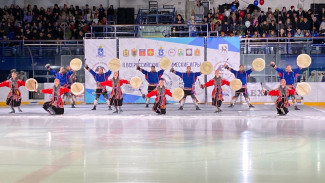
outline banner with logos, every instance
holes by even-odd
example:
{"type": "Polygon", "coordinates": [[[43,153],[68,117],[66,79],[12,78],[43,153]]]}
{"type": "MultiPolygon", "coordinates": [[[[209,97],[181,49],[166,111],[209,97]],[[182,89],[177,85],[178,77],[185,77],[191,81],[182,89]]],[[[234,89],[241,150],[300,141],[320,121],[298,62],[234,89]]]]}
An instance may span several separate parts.
{"type": "MultiPolygon", "coordinates": [[[[118,57],[117,56],[117,52],[116,39],[85,39],[84,48],[85,46],[85,62],[93,71],[98,72],[98,70],[101,66],[104,70],[104,72],[108,72],[108,68],[107,64],[110,59],[118,57]]],[[[85,71],[85,103],[93,103],[93,102],[95,98],[95,93],[96,83],[93,76],[87,71],[85,71]]],[[[105,103],[105,100],[103,96],[100,96],[98,103],[105,103]]],[[[109,87],[107,87],[108,91],[112,89],[109,87]]]]}
{"type": "MultiPolygon", "coordinates": [[[[144,76],[140,71],[136,70],[136,66],[138,65],[149,72],[152,65],[156,66],[156,71],[160,71],[159,64],[160,58],[167,57],[172,61],[172,66],[176,71],[185,72],[187,66],[191,66],[192,72],[200,72],[200,66],[204,59],[204,38],[138,38],[134,39],[124,38],[119,38],[119,57],[122,62],[122,67],[120,71],[120,77],[128,80],[135,76],[139,76],[143,82],[139,90],[135,90],[129,85],[124,85],[123,89],[124,93],[124,102],[133,103],[142,103],[146,101],[140,96],[143,94],[147,94],[147,90],[148,84],[144,76]]],[[[167,69],[162,76],[166,81],[166,87],[172,90],[177,87],[183,87],[183,82],[181,78],[172,73],[167,69]]],[[[199,82],[196,82],[195,86],[196,96],[200,102],[204,102],[205,99],[204,90],[199,88],[199,82]]],[[[199,78],[201,83],[205,82],[202,74],[199,78]]],[[[168,102],[178,102],[169,97],[168,97],[168,102]]],[[[189,96],[188,101],[192,102],[189,96]]]]}
{"type": "MultiPolygon", "coordinates": [[[[214,70],[219,70],[222,78],[228,80],[229,82],[234,79],[235,79],[235,76],[228,70],[224,69],[224,64],[226,64],[230,67],[236,69],[234,70],[238,70],[240,63],[240,38],[238,37],[225,37],[221,38],[207,38],[207,61],[211,62],[214,66],[214,70]]],[[[233,91],[227,86],[223,86],[223,94],[225,102],[230,102],[233,95],[234,95],[234,91],[233,91]]],[[[213,101],[212,100],[211,96],[213,88],[212,86],[208,88],[208,102],[209,102],[213,101]]],[[[207,81],[211,80],[215,75],[214,71],[211,74],[207,76],[207,81]]]]}

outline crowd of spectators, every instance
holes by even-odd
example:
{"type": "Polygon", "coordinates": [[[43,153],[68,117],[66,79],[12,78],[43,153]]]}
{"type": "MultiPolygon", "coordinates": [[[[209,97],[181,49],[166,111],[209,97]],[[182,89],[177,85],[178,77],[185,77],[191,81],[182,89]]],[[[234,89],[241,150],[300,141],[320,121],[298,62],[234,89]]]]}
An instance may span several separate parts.
{"type": "MultiPolygon", "coordinates": [[[[231,3],[224,5],[222,8],[210,9],[207,14],[202,14],[203,8],[199,0],[194,8],[191,18],[187,22],[193,31],[206,31],[206,28],[197,26],[196,30],[193,30],[193,24],[200,23],[208,24],[209,31],[218,31],[219,35],[224,36],[235,36],[259,38],[264,37],[307,37],[324,36],[325,30],[325,8],[322,8],[320,13],[316,14],[310,9],[305,11],[301,6],[297,11],[294,6],[290,6],[289,10],[284,6],[281,11],[277,7],[274,11],[270,7],[266,12],[261,10],[259,6],[250,5],[245,9],[239,10],[239,1],[236,0],[231,3]],[[232,11],[229,7],[234,6],[232,11]]],[[[178,14],[173,24],[182,24],[186,23],[183,18],[182,15],[178,14]]],[[[176,30],[182,29],[182,27],[176,27],[176,30]]]]}
{"type": "Polygon", "coordinates": [[[90,32],[90,25],[105,25],[115,19],[115,11],[112,5],[108,8],[104,8],[101,3],[98,8],[94,5],[91,9],[87,3],[84,8],[72,5],[59,7],[56,3],[53,8],[47,8],[29,5],[23,9],[17,5],[13,5],[9,6],[0,7],[0,18],[1,22],[0,27],[0,39],[9,40],[55,40],[70,39],[74,40],[83,39],[85,33],[90,32]]]}
{"type": "MultiPolygon", "coordinates": [[[[322,8],[321,12],[316,15],[311,9],[306,11],[300,7],[297,11],[293,5],[288,10],[284,6],[281,11],[278,8],[273,11],[270,7],[266,12],[261,10],[259,6],[250,5],[246,8],[242,10],[239,9],[239,1],[236,0],[228,5],[228,9],[218,7],[210,10],[207,14],[204,14],[204,9],[199,0],[193,10],[191,18],[185,22],[181,14],[177,15],[174,24],[189,24],[188,29],[193,32],[192,36],[196,36],[196,31],[206,31],[207,27],[211,31],[217,32],[222,36],[235,36],[259,38],[262,37],[300,37],[323,36],[325,32],[325,8],[322,8]],[[199,28],[194,24],[199,23],[208,24],[199,28]],[[235,6],[234,10],[230,10],[231,6],[235,6]]],[[[8,40],[43,40],[68,39],[74,40],[83,39],[85,33],[90,33],[90,25],[105,25],[116,18],[116,13],[112,5],[107,8],[100,4],[99,7],[94,6],[90,8],[87,3],[83,8],[74,5],[59,7],[56,3],[53,8],[47,8],[29,5],[24,8],[15,5],[0,7],[0,39],[8,40]]],[[[184,27],[173,27],[173,31],[183,31],[184,27]]]]}

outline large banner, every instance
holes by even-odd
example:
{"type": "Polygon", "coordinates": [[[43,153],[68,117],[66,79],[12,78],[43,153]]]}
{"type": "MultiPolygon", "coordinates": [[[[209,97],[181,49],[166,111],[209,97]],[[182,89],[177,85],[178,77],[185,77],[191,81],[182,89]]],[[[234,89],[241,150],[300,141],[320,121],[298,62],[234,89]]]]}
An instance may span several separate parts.
{"type": "MultiPolygon", "coordinates": [[[[221,74],[222,78],[223,78],[229,81],[235,79],[234,75],[228,70],[224,69],[224,64],[230,65],[228,66],[237,70],[239,69],[240,61],[240,38],[238,37],[226,37],[224,38],[207,38],[207,61],[211,62],[214,66],[214,70],[219,70],[221,74]]],[[[226,102],[230,102],[231,98],[234,94],[234,92],[227,86],[223,86],[223,95],[226,102]]],[[[213,87],[212,86],[208,88],[208,102],[212,102],[211,94],[212,94],[213,87]]],[[[211,74],[207,76],[207,81],[208,81],[214,77],[214,72],[211,73],[211,74]]]]}
{"type": "MultiPolygon", "coordinates": [[[[166,57],[172,61],[172,66],[176,71],[185,72],[187,66],[191,66],[193,72],[200,72],[200,66],[204,59],[204,38],[135,38],[137,39],[119,38],[119,57],[122,62],[122,66],[120,73],[120,77],[128,80],[135,76],[139,76],[144,82],[139,90],[135,90],[128,85],[124,85],[123,89],[124,93],[124,102],[139,103],[146,102],[141,97],[142,94],[147,94],[147,90],[148,84],[144,76],[140,71],[136,70],[136,66],[138,65],[149,72],[152,65],[156,66],[156,70],[159,71],[159,62],[161,58],[166,57]]],[[[166,70],[162,76],[166,81],[167,88],[172,90],[177,87],[183,87],[183,82],[181,78],[167,70],[166,70]]],[[[195,89],[197,97],[200,102],[204,102],[205,99],[204,90],[199,88],[199,82],[196,82],[195,89]]],[[[202,74],[199,78],[201,83],[205,82],[202,74]]],[[[178,102],[169,97],[168,97],[168,102],[178,102]]],[[[188,101],[192,102],[189,96],[188,101]]]]}
{"type": "MultiPolygon", "coordinates": [[[[108,72],[108,68],[107,64],[110,59],[118,57],[117,56],[117,54],[116,39],[85,39],[85,62],[90,68],[96,72],[98,72],[98,70],[101,66],[104,70],[104,72],[108,72]]],[[[87,71],[85,71],[85,103],[91,103],[94,101],[95,97],[95,93],[96,83],[93,76],[87,71]]],[[[98,103],[104,103],[105,101],[104,97],[100,96],[98,103]]],[[[107,88],[110,92],[111,88],[108,87],[107,88]]]]}

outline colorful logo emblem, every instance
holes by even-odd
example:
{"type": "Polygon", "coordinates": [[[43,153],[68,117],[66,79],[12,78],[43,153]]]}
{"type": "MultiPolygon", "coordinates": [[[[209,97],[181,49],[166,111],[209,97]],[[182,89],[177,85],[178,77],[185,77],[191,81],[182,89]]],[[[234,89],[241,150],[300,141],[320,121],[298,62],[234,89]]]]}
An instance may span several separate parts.
{"type": "Polygon", "coordinates": [[[154,49],[147,49],[147,56],[154,56],[154,49]]]}
{"type": "Polygon", "coordinates": [[[176,50],[174,49],[170,49],[168,52],[169,55],[171,56],[175,56],[176,54],[176,50]]]}
{"type": "Polygon", "coordinates": [[[187,48],[186,51],[186,56],[192,56],[192,49],[191,48],[187,48]]]}
{"type": "Polygon", "coordinates": [[[200,56],[200,49],[196,48],[194,51],[194,56],[200,56]]]}
{"type": "Polygon", "coordinates": [[[134,58],[135,57],[137,56],[137,49],[133,48],[132,50],[131,48],[131,54],[134,58]]]}
{"type": "Polygon", "coordinates": [[[104,52],[104,50],[102,46],[100,45],[98,48],[96,57],[105,57],[104,52]]]}
{"type": "Polygon", "coordinates": [[[124,57],[128,57],[129,55],[129,51],[130,50],[127,49],[123,50],[123,55],[124,57]]]}
{"type": "Polygon", "coordinates": [[[164,50],[161,46],[160,49],[158,51],[158,55],[160,56],[164,56],[164,50]]]}
{"type": "Polygon", "coordinates": [[[146,49],[139,49],[139,56],[146,56],[146,49]]]}
{"type": "Polygon", "coordinates": [[[179,48],[181,49],[178,49],[177,53],[178,51],[178,56],[184,56],[184,52],[183,49],[179,48]]]}

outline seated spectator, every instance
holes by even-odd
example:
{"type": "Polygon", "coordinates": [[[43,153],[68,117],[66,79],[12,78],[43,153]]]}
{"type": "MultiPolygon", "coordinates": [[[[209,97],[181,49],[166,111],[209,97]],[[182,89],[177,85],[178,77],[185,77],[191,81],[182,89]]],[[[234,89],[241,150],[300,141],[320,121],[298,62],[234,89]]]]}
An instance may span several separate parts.
{"type": "Polygon", "coordinates": [[[295,37],[304,37],[304,36],[303,32],[299,29],[298,29],[294,36],[295,37]]]}
{"type": "Polygon", "coordinates": [[[276,21],[276,20],[272,13],[268,13],[267,20],[266,18],[267,24],[269,24],[273,21],[271,20],[275,21],[276,21]]]}
{"type": "Polygon", "coordinates": [[[203,25],[201,28],[202,31],[206,32],[207,30],[210,31],[211,31],[210,21],[209,23],[208,18],[209,17],[205,16],[202,22],[204,24],[207,24],[207,26],[205,26],[203,25]]]}
{"type": "Polygon", "coordinates": [[[269,27],[267,23],[267,21],[264,21],[260,27],[260,31],[261,33],[266,32],[270,31],[269,30],[269,27]]]}
{"type": "Polygon", "coordinates": [[[300,29],[303,30],[310,30],[310,26],[311,28],[310,23],[306,17],[304,19],[303,17],[303,22],[301,22],[300,29]]]}
{"type": "Polygon", "coordinates": [[[32,22],[33,17],[31,13],[32,12],[27,12],[24,16],[24,17],[23,21],[26,22],[32,22]]]}
{"type": "Polygon", "coordinates": [[[277,37],[277,36],[274,30],[270,30],[270,32],[268,36],[268,37],[273,38],[277,37]]]}
{"type": "Polygon", "coordinates": [[[266,21],[267,17],[264,12],[265,11],[261,11],[261,13],[258,19],[259,22],[262,22],[267,21],[267,19],[266,21]]]}
{"type": "Polygon", "coordinates": [[[282,24],[282,20],[279,20],[277,25],[276,26],[277,31],[278,30],[283,29],[285,29],[285,27],[283,23],[282,24]]]}

